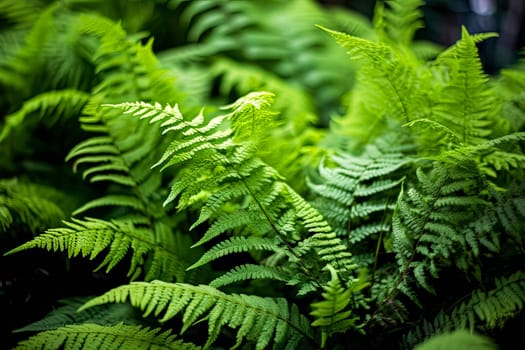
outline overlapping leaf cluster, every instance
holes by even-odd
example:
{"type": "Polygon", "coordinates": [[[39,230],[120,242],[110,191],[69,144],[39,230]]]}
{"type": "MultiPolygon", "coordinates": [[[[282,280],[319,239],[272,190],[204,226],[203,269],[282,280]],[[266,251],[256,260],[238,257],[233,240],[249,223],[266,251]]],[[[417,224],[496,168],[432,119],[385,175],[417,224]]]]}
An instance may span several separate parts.
{"type": "Polygon", "coordinates": [[[312,1],[145,1],[122,8],[119,1],[22,1],[0,0],[0,16],[9,21],[0,37],[0,112],[0,161],[0,239],[8,243],[4,260],[31,253],[34,248],[61,253],[67,260],[93,260],[108,275],[126,271],[125,281],[96,297],[72,298],[45,318],[20,328],[16,336],[27,335],[15,348],[225,348],[385,348],[396,342],[408,349],[435,335],[460,330],[422,345],[491,343],[479,336],[465,336],[461,329],[494,334],[523,313],[525,290],[523,274],[525,217],[524,158],[523,66],[506,69],[497,79],[484,75],[476,45],[494,34],[471,34],[463,27],[459,41],[446,50],[413,38],[423,23],[420,0],[395,0],[377,4],[372,23],[349,11],[321,8],[312,1]]]}

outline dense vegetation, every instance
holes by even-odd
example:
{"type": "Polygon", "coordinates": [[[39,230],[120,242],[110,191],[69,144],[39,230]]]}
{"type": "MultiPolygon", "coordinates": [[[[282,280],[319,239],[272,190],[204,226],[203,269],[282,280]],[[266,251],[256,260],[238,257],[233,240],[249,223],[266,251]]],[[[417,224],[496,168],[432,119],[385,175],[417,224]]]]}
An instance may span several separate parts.
{"type": "Polygon", "coordinates": [[[471,34],[464,27],[456,44],[445,49],[413,38],[423,23],[420,0],[394,0],[377,4],[372,22],[348,10],[321,7],[309,0],[237,1],[4,0],[0,2],[0,111],[0,208],[2,335],[9,348],[194,349],[200,348],[367,349],[385,348],[418,349],[491,349],[508,346],[522,323],[525,298],[525,184],[524,180],[525,62],[488,77],[483,71],[476,45],[496,33],[471,34]]]}

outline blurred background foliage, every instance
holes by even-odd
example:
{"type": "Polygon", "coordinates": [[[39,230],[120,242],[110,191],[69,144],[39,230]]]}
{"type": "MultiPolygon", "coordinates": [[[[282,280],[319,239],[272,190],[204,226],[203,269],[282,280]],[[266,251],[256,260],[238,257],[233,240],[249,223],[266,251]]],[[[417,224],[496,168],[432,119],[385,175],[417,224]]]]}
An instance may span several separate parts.
{"type": "MultiPolygon", "coordinates": [[[[525,2],[521,0],[427,0],[422,8],[424,15],[425,27],[420,29],[416,34],[416,38],[428,40],[444,46],[449,46],[459,39],[461,25],[465,25],[470,33],[495,32],[499,34],[498,38],[489,39],[480,45],[480,55],[483,61],[486,72],[490,74],[496,74],[500,69],[516,62],[519,57],[519,52],[525,45],[525,2]]],[[[361,0],[319,0],[323,4],[329,6],[343,6],[359,12],[371,18],[376,1],[361,0]]]]}

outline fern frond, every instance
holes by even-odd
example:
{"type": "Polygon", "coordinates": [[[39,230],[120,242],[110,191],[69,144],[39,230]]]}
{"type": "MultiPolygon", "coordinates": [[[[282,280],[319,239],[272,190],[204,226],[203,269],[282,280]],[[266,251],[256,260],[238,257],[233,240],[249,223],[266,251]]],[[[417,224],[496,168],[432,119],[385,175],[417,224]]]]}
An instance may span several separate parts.
{"type": "Polygon", "coordinates": [[[491,133],[489,126],[494,122],[494,111],[495,95],[487,85],[487,78],[483,71],[474,40],[463,27],[461,40],[456,44],[457,49],[454,53],[454,58],[450,66],[450,79],[443,88],[441,100],[433,111],[436,120],[448,128],[461,143],[476,144],[488,138],[491,133]]]}
{"type": "Polygon", "coordinates": [[[392,43],[402,46],[409,46],[412,42],[415,33],[418,29],[423,27],[423,23],[422,19],[423,15],[421,8],[424,3],[422,0],[390,0],[386,2],[388,6],[383,12],[384,18],[384,26],[388,36],[392,43]]]}
{"type": "Polygon", "coordinates": [[[370,144],[391,132],[399,137],[409,131],[401,128],[401,124],[427,117],[430,111],[430,105],[429,96],[435,88],[429,82],[430,72],[424,70],[422,64],[407,50],[398,50],[384,42],[378,42],[356,37],[343,33],[325,29],[342,47],[346,49],[351,58],[362,64],[357,76],[357,84],[349,96],[348,103],[348,112],[340,118],[335,119],[333,129],[336,134],[353,137],[359,145],[370,144]]]}
{"type": "Polygon", "coordinates": [[[254,250],[279,251],[282,249],[278,244],[279,242],[272,238],[244,237],[234,237],[222,241],[209,250],[195,263],[187,269],[192,269],[201,266],[226,255],[234,253],[246,252],[254,250]]]}
{"type": "Polygon", "coordinates": [[[100,207],[105,206],[112,206],[127,207],[141,211],[145,211],[146,209],[143,202],[138,199],[134,196],[126,195],[128,194],[114,195],[111,194],[106,196],[92,200],[78,208],[73,212],[73,215],[77,215],[91,209],[100,207]]]}
{"type": "Polygon", "coordinates": [[[356,328],[355,324],[359,317],[349,317],[353,314],[351,310],[344,311],[347,307],[351,300],[352,294],[352,290],[343,288],[335,269],[327,264],[327,268],[330,273],[331,278],[327,285],[323,286],[324,292],[322,295],[324,300],[310,304],[312,311],[309,313],[316,318],[312,323],[312,327],[322,327],[322,333],[321,348],[325,347],[328,337],[335,333],[343,333],[352,328],[356,328]]]}
{"type": "MultiPolygon", "coordinates": [[[[177,106],[169,106],[163,107],[159,104],[152,105],[142,102],[115,105],[111,107],[123,109],[125,113],[149,120],[153,123],[160,123],[164,133],[175,132],[180,136],[172,142],[156,165],[162,165],[164,169],[170,166],[185,166],[178,176],[165,203],[178,199],[178,208],[183,208],[198,202],[203,203],[198,220],[193,224],[192,228],[208,220],[218,219],[197,244],[202,244],[239,224],[264,236],[277,237],[292,255],[301,255],[305,251],[316,251],[323,267],[328,262],[341,272],[350,271],[355,267],[346,248],[319,213],[305,202],[303,198],[281,181],[278,173],[255,156],[253,147],[246,144],[237,144],[232,141],[233,131],[222,126],[225,116],[218,116],[206,122],[202,114],[189,121],[185,120],[177,106]],[[242,209],[236,213],[247,217],[234,219],[229,213],[227,203],[234,203],[242,209]],[[302,236],[308,237],[308,241],[303,241],[298,251],[292,252],[297,241],[302,236]],[[220,219],[223,212],[227,215],[220,219]]],[[[264,95],[251,94],[239,101],[233,114],[243,109],[239,104],[266,105],[268,96],[264,95]]],[[[249,237],[243,240],[243,247],[250,246],[254,248],[260,244],[258,237],[249,237]]],[[[241,249],[236,239],[228,241],[228,253],[241,249]]],[[[224,255],[224,250],[218,249],[219,255],[214,254],[213,259],[224,255]]],[[[279,249],[273,242],[271,249],[279,249]]]]}
{"type": "Polygon", "coordinates": [[[114,325],[121,322],[125,324],[132,324],[137,325],[141,323],[140,314],[137,314],[136,310],[129,305],[123,304],[119,304],[104,306],[99,306],[88,309],[81,312],[76,311],[92,297],[74,297],[66,299],[59,300],[59,306],[40,320],[13,331],[14,332],[39,332],[51,330],[59,328],[65,325],[78,325],[86,323],[91,323],[108,326],[114,325]]]}
{"type": "Polygon", "coordinates": [[[257,142],[264,133],[264,129],[271,128],[277,113],[270,111],[269,107],[273,104],[273,94],[268,92],[253,92],[239,99],[232,104],[223,107],[223,109],[231,109],[232,126],[236,141],[240,142],[250,140],[257,142]]]}
{"type": "MultiPolygon", "coordinates": [[[[434,168],[427,176],[420,168],[417,173],[421,189],[411,188],[400,193],[392,221],[393,233],[393,246],[401,271],[412,271],[418,285],[431,292],[434,290],[429,281],[430,275],[437,279],[441,265],[446,265],[448,259],[453,259],[468,250],[466,241],[460,230],[474,220],[474,213],[484,209],[490,204],[478,197],[476,189],[480,188],[479,175],[474,171],[470,172],[461,167],[447,169],[443,164],[435,163],[434,168]],[[462,185],[454,185],[455,181],[460,181],[462,185]],[[472,189],[466,192],[466,188],[472,189]]],[[[465,272],[469,271],[469,267],[456,262],[465,272]]]]}
{"type": "Polygon", "coordinates": [[[264,279],[270,279],[285,282],[289,282],[289,274],[284,269],[279,267],[250,264],[246,264],[237,266],[231,270],[213,280],[208,284],[212,287],[217,288],[234,283],[247,280],[264,279]]]}
{"type": "Polygon", "coordinates": [[[128,221],[118,220],[106,221],[98,219],[88,219],[84,220],[72,219],[72,222],[65,222],[66,227],[47,230],[44,234],[40,235],[5,254],[11,254],[28,249],[37,248],[45,249],[49,251],[66,251],[69,257],[78,256],[86,257],[92,260],[99,256],[103,251],[107,250],[105,257],[97,269],[106,268],[106,272],[112,270],[119,262],[125,258],[129,250],[133,250],[128,276],[133,280],[142,273],[142,269],[146,269],[146,279],[150,280],[160,276],[168,280],[173,276],[183,279],[185,269],[176,253],[157,241],[155,234],[163,229],[156,227],[156,231],[149,228],[137,227],[128,221]],[[146,258],[151,259],[150,264],[145,264],[146,258]]]}
{"type": "Polygon", "coordinates": [[[404,179],[399,171],[411,161],[399,153],[383,153],[374,148],[365,152],[360,156],[354,156],[347,154],[333,155],[331,159],[337,167],[326,167],[322,162],[319,166],[320,184],[309,183],[310,187],[318,197],[314,200],[313,204],[327,219],[338,235],[347,239],[352,243],[356,243],[371,235],[382,232],[387,232],[389,225],[384,224],[386,218],[392,210],[394,201],[391,197],[396,196],[395,190],[404,179]]]}
{"type": "Polygon", "coordinates": [[[489,329],[500,327],[508,320],[522,311],[525,304],[525,275],[521,270],[507,277],[499,277],[495,279],[495,287],[487,292],[480,289],[474,291],[468,301],[454,308],[452,314],[455,319],[468,325],[473,319],[478,324],[489,329]]]}
{"type": "Polygon", "coordinates": [[[127,301],[144,311],[144,316],[153,315],[160,318],[161,323],[181,314],[182,318],[182,333],[198,321],[205,315],[208,322],[208,337],[204,347],[208,348],[215,342],[224,325],[236,330],[236,344],[231,348],[236,348],[240,346],[246,341],[254,343],[257,349],[263,349],[272,344],[276,348],[296,349],[305,344],[315,343],[308,319],[299,313],[296,305],[289,305],[285,299],[262,298],[257,296],[233,294],[226,294],[209,286],[203,285],[196,286],[178,283],[171,284],[159,281],[154,281],[150,283],[138,282],[118,287],[86,303],[81,309],[108,303],[122,303],[127,301]]]}
{"type": "Polygon", "coordinates": [[[494,281],[494,288],[489,290],[479,289],[475,289],[470,295],[468,299],[452,307],[447,311],[441,310],[432,321],[424,320],[416,327],[403,336],[402,344],[403,348],[412,349],[414,345],[427,339],[433,335],[447,332],[454,329],[464,329],[493,330],[501,327],[510,319],[522,311],[525,300],[525,276],[521,270],[509,276],[503,277],[496,277],[494,281]]]}
{"type": "Polygon", "coordinates": [[[31,233],[36,234],[59,223],[66,215],[66,211],[62,206],[58,204],[60,200],[64,200],[66,196],[63,194],[49,187],[43,186],[13,178],[14,179],[0,179],[0,233],[9,232],[14,235],[13,225],[19,225],[28,229],[31,233]]]}
{"type": "Polygon", "coordinates": [[[34,114],[38,115],[40,120],[42,118],[46,126],[52,126],[62,118],[76,118],[80,113],[84,105],[88,102],[89,94],[75,90],[69,89],[67,90],[57,90],[40,94],[24,102],[23,107],[16,112],[5,117],[5,123],[2,127],[0,135],[0,143],[11,133],[11,130],[23,125],[27,126],[25,119],[34,114]]]}
{"type": "Polygon", "coordinates": [[[71,325],[52,330],[41,332],[20,343],[14,348],[18,350],[37,348],[47,350],[90,348],[119,349],[183,349],[191,350],[201,348],[191,343],[186,343],[178,339],[168,331],[162,331],[160,328],[152,329],[145,327],[121,324],[110,326],[99,325],[90,323],[79,325],[71,325]]]}
{"type": "MultiPolygon", "coordinates": [[[[105,206],[107,216],[115,221],[72,219],[64,229],[49,230],[45,238],[51,240],[66,240],[52,249],[67,251],[72,256],[89,254],[85,247],[93,248],[97,229],[108,233],[107,238],[116,240],[112,246],[110,241],[98,242],[100,250],[90,256],[91,260],[105,248],[110,249],[100,268],[106,266],[109,271],[130,252],[131,258],[129,276],[134,280],[144,271],[146,280],[158,278],[170,280],[184,277],[184,264],[179,257],[182,248],[176,247],[175,232],[162,204],[162,174],[151,169],[168,139],[162,138],[160,130],[143,122],[126,118],[120,112],[99,107],[105,102],[119,102],[130,99],[150,100],[154,98],[163,101],[178,97],[178,93],[174,90],[171,76],[160,69],[152,51],[152,41],[143,46],[136,38],[129,38],[120,25],[95,14],[83,14],[75,17],[75,30],[96,46],[89,59],[94,62],[98,79],[88,103],[84,106],[80,120],[83,130],[98,134],[79,143],[67,154],[66,161],[73,161],[73,170],[82,172],[83,177],[93,183],[100,182],[110,183],[109,191],[100,198],[93,199],[76,210],[74,215],[105,206]],[[119,247],[118,240],[123,240],[123,244],[119,247]]],[[[25,247],[39,247],[33,243],[25,247]]],[[[45,247],[46,243],[41,243],[40,247],[45,247]]]]}

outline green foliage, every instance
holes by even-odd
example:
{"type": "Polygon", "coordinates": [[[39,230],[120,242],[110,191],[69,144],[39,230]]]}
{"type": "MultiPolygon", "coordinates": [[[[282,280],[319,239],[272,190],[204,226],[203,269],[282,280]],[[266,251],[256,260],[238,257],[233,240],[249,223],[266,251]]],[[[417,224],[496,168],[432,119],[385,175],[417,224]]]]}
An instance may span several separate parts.
{"type": "Polygon", "coordinates": [[[476,329],[485,330],[498,328],[503,326],[508,319],[514,317],[522,308],[523,303],[525,299],[525,281],[523,272],[519,271],[509,276],[496,278],[494,288],[489,290],[476,289],[471,294],[468,299],[454,306],[452,311],[446,312],[442,310],[438,313],[432,322],[426,320],[405,335],[403,341],[403,347],[409,349],[419,342],[434,335],[449,331],[455,329],[476,329]]]}
{"type": "Polygon", "coordinates": [[[79,325],[70,325],[47,331],[42,332],[18,344],[15,349],[32,349],[36,348],[53,350],[56,349],[76,349],[80,348],[91,349],[103,348],[108,349],[188,349],[188,350],[201,348],[177,339],[168,331],[163,332],[159,329],[142,328],[138,326],[119,324],[111,326],[106,326],[89,323],[79,325]]]}
{"type": "Polygon", "coordinates": [[[330,168],[321,163],[319,168],[320,184],[310,183],[310,188],[319,196],[316,200],[315,205],[329,221],[339,236],[347,238],[354,252],[356,252],[356,244],[370,236],[389,232],[390,228],[386,223],[394,205],[394,198],[389,198],[388,193],[397,193],[392,190],[399,186],[403,180],[402,175],[398,175],[398,180],[395,173],[411,162],[401,153],[384,153],[376,147],[371,147],[361,155],[355,156],[348,154],[334,155],[330,159],[336,167],[330,168]]]}
{"type": "MultiPolygon", "coordinates": [[[[128,276],[133,280],[141,274],[146,259],[149,259],[145,273],[145,279],[150,280],[159,276],[167,280],[175,276],[179,279],[183,279],[185,266],[178,262],[177,254],[155,241],[155,232],[135,225],[129,221],[112,220],[111,222],[89,218],[83,221],[76,219],[65,223],[67,227],[52,229],[30,241],[8,252],[10,254],[33,248],[40,248],[52,251],[67,251],[69,257],[76,256],[88,257],[92,261],[102,252],[107,250],[107,255],[96,270],[106,267],[107,272],[114,268],[126,255],[129,249],[133,250],[128,276]]],[[[158,232],[166,228],[157,228],[158,232]]]]}
{"type": "Polygon", "coordinates": [[[237,330],[236,341],[232,348],[240,347],[245,339],[256,343],[256,349],[263,349],[273,342],[276,348],[294,349],[313,341],[312,333],[307,318],[300,314],[295,305],[289,305],[285,299],[281,298],[274,299],[240,294],[226,294],[214,288],[204,285],[171,284],[159,281],[149,283],[139,282],[119,287],[110,291],[99,297],[93,299],[83,306],[84,308],[109,302],[125,302],[129,299],[131,304],[143,310],[145,315],[154,314],[162,323],[183,312],[182,321],[182,333],[196,323],[203,314],[207,313],[208,325],[208,338],[203,348],[207,348],[215,342],[223,326],[227,326],[237,330]]]}
{"type": "Polygon", "coordinates": [[[86,323],[93,323],[101,325],[113,325],[121,322],[127,324],[140,324],[142,321],[136,309],[132,308],[130,305],[120,304],[111,305],[110,307],[95,307],[79,312],[76,310],[93,297],[76,297],[59,301],[61,306],[51,312],[42,319],[13,331],[16,332],[38,332],[56,329],[65,325],[78,325],[86,323]]]}
{"type": "MultiPolygon", "coordinates": [[[[80,291],[66,281],[63,293],[69,299],[39,321],[49,308],[18,322],[9,348],[207,348],[360,349],[473,346],[492,348],[490,341],[457,329],[500,338],[508,324],[523,314],[525,288],[522,267],[525,260],[524,109],[523,61],[494,77],[484,74],[476,45],[495,33],[470,34],[464,27],[456,44],[446,49],[414,40],[424,21],[421,0],[394,0],[378,3],[372,21],[344,9],[322,7],[312,0],[234,1],[76,1],[0,0],[0,18],[7,20],[0,35],[0,229],[6,269],[0,276],[0,301],[16,306],[5,291],[24,277],[10,276],[12,258],[24,258],[33,248],[63,254],[71,271],[94,262],[93,284],[103,278],[111,284],[80,291]]],[[[52,267],[38,258],[25,261],[31,271],[43,271],[46,283],[30,281],[39,291],[58,285],[52,267]]],[[[21,287],[25,302],[35,297],[21,287]]]]}
{"type": "Polygon", "coordinates": [[[332,279],[323,288],[325,292],[322,295],[324,300],[310,304],[313,310],[309,313],[316,318],[312,323],[312,327],[322,327],[322,334],[321,347],[324,348],[328,337],[335,333],[343,333],[351,329],[355,329],[358,318],[354,317],[350,318],[352,311],[348,310],[344,311],[350,302],[352,297],[352,293],[367,286],[357,280],[351,284],[350,288],[344,290],[334,268],[329,265],[326,266],[329,271],[332,279]]]}
{"type": "MultiPolygon", "coordinates": [[[[228,115],[220,115],[207,121],[202,112],[187,122],[177,106],[152,105],[143,102],[122,104],[113,106],[141,119],[149,119],[150,123],[160,123],[164,134],[177,133],[164,154],[155,165],[164,170],[170,167],[184,167],[175,180],[164,205],[178,199],[177,209],[181,210],[196,204],[201,206],[199,217],[191,229],[209,220],[217,219],[195,245],[201,245],[225,233],[226,229],[242,229],[256,232],[256,236],[241,236],[223,240],[204,254],[190,269],[195,268],[230,254],[255,250],[272,251],[276,253],[285,252],[289,259],[296,260],[313,249],[319,257],[318,267],[330,263],[344,274],[354,267],[349,254],[319,213],[282,181],[276,171],[256,157],[254,148],[251,144],[234,142],[238,135],[232,129],[223,127],[224,120],[230,119],[234,129],[245,123],[246,110],[250,111],[256,121],[267,116],[272,96],[266,93],[254,93],[240,99],[230,106],[233,110],[228,115]],[[235,210],[235,219],[229,214],[235,210]],[[226,221],[219,219],[225,213],[226,221]],[[305,239],[295,248],[301,238],[305,239]]],[[[290,277],[296,274],[298,268],[307,273],[307,279],[312,283],[319,277],[300,261],[298,266],[294,267],[290,277]]],[[[243,276],[255,276],[252,274],[243,274],[243,276]]]]}

